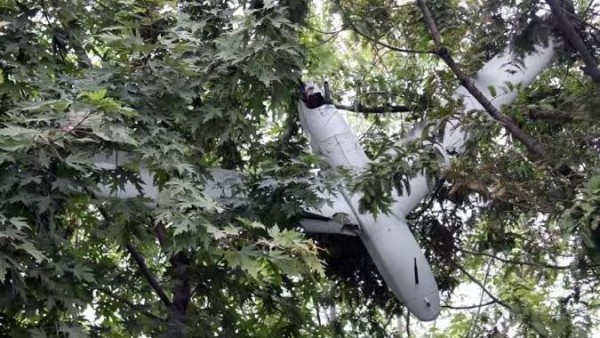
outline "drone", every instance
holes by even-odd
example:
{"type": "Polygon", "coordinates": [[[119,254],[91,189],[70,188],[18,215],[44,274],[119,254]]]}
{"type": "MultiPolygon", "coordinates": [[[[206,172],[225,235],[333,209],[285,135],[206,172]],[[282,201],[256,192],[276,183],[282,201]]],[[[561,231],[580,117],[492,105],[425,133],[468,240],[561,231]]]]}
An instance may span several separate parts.
{"type": "MultiPolygon", "coordinates": [[[[360,193],[351,191],[341,182],[337,187],[337,192],[325,197],[330,201],[319,208],[307,208],[305,217],[298,222],[305,232],[359,236],[385,282],[392,292],[416,318],[422,321],[436,320],[440,312],[440,293],[429,263],[408,226],[406,217],[431,190],[425,174],[419,174],[409,180],[410,189],[401,194],[392,190],[393,201],[390,212],[376,215],[359,210],[360,193]],[[340,221],[339,214],[345,215],[344,220],[340,221]]],[[[325,82],[322,90],[316,83],[308,82],[302,85],[301,96],[297,107],[303,131],[309,140],[312,151],[322,157],[331,167],[343,167],[357,173],[365,169],[370,161],[352,130],[340,112],[331,101],[329,83],[325,82]]],[[[520,64],[513,63],[513,56],[509,49],[491,59],[477,72],[472,81],[496,108],[512,103],[518,96],[518,90],[530,84],[553,60],[555,53],[553,44],[546,46],[537,46],[536,50],[526,55],[520,64]]],[[[483,106],[462,86],[455,91],[454,98],[463,102],[462,111],[446,123],[441,141],[434,145],[442,157],[442,165],[446,167],[463,151],[470,133],[461,126],[465,114],[474,110],[484,111],[483,106]]],[[[154,184],[153,176],[148,168],[142,166],[139,171],[141,187],[128,183],[116,190],[110,186],[99,184],[100,197],[127,199],[143,196],[152,200],[158,200],[160,189],[154,184]]],[[[214,198],[247,198],[237,195],[233,186],[240,181],[241,173],[222,169],[214,169],[211,173],[212,180],[204,186],[204,194],[214,198]]],[[[114,152],[109,154],[97,155],[93,160],[96,166],[103,169],[113,169],[127,164],[132,158],[126,154],[114,152]]],[[[420,133],[418,129],[408,134],[420,133]]]]}

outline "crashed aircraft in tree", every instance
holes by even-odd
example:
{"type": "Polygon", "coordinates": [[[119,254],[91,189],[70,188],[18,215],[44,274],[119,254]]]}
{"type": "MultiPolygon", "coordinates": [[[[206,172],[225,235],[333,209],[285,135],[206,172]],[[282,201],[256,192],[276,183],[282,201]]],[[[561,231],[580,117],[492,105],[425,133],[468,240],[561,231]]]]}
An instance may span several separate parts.
{"type": "MultiPolygon", "coordinates": [[[[339,184],[337,193],[323,197],[331,202],[318,209],[307,209],[307,216],[299,222],[306,232],[334,233],[359,236],[389,288],[416,318],[423,321],[433,321],[440,313],[440,298],[438,288],[430,267],[422,251],[407,225],[406,217],[431,190],[424,173],[409,180],[409,188],[401,195],[394,191],[391,212],[377,215],[359,212],[360,193],[352,193],[343,184],[339,184]],[[343,221],[335,215],[344,215],[343,221]]],[[[314,84],[305,84],[303,92],[303,99],[298,102],[298,110],[304,133],[309,139],[312,150],[332,166],[342,166],[358,174],[368,165],[369,160],[348,124],[328,98],[327,91],[323,92],[314,84]]],[[[518,90],[530,84],[551,62],[555,54],[553,46],[539,46],[519,63],[515,63],[509,50],[487,62],[472,79],[473,83],[497,109],[517,99],[518,90]]],[[[441,142],[433,145],[443,157],[444,165],[448,165],[454,157],[462,152],[468,137],[468,131],[460,126],[465,113],[475,110],[483,111],[482,105],[462,86],[454,93],[454,98],[463,102],[462,112],[446,123],[441,142]]],[[[126,199],[141,196],[158,201],[159,189],[154,183],[152,173],[146,168],[140,168],[139,173],[142,185],[126,184],[115,191],[110,185],[99,185],[100,196],[126,199]]],[[[236,194],[232,186],[240,182],[240,173],[215,168],[211,173],[212,181],[207,183],[204,189],[206,195],[214,198],[231,197],[236,194]]],[[[132,157],[122,152],[95,157],[96,167],[112,170],[119,166],[125,166],[132,157]]]]}

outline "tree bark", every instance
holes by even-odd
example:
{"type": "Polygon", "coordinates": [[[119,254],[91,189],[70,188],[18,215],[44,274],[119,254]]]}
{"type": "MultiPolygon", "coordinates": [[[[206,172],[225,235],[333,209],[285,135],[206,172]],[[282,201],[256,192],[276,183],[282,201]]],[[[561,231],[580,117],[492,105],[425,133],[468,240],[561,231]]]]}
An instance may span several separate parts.
{"type": "MultiPolygon", "coordinates": [[[[181,251],[169,258],[171,266],[168,273],[173,285],[173,293],[171,303],[168,307],[168,330],[161,336],[172,338],[186,337],[190,335],[190,331],[187,326],[188,318],[188,309],[192,294],[191,281],[192,278],[190,273],[191,261],[189,254],[181,251]]],[[[159,223],[154,227],[154,231],[160,246],[163,248],[168,245],[167,234],[163,223],[159,223]]]]}
{"type": "Polygon", "coordinates": [[[568,42],[576,49],[585,65],[584,73],[590,76],[593,80],[595,82],[600,85],[600,70],[598,69],[598,65],[595,59],[585,45],[583,40],[576,31],[571,23],[565,15],[564,10],[558,0],[546,0],[551,9],[553,15],[558,22],[560,28],[568,42]]]}
{"type": "Polygon", "coordinates": [[[438,28],[425,0],[416,0],[423,14],[426,25],[431,35],[437,50],[436,53],[447,65],[459,80],[461,85],[476,99],[490,116],[497,121],[532,154],[539,160],[551,165],[557,172],[575,181],[579,178],[577,173],[565,163],[558,164],[552,159],[551,155],[540,142],[523,131],[513,119],[499,111],[475,85],[470,77],[463,71],[450,54],[447,48],[443,46],[438,28]]]}
{"type": "Polygon", "coordinates": [[[190,334],[189,330],[186,326],[188,317],[187,311],[191,298],[192,293],[190,275],[190,260],[187,254],[180,252],[171,257],[171,262],[173,286],[173,294],[172,303],[168,310],[169,314],[168,327],[165,337],[186,337],[190,334]]]}

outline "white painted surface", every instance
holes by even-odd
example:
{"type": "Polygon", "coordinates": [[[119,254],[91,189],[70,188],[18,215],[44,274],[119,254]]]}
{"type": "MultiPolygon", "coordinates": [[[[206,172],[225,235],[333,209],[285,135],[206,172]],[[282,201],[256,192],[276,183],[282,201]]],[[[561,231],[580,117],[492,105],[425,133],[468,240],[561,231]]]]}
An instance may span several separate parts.
{"type": "MultiPolygon", "coordinates": [[[[361,214],[358,210],[360,195],[356,194],[351,196],[345,192],[345,187],[339,186],[340,191],[360,228],[359,235],[387,285],[392,291],[417,318],[423,321],[432,321],[439,315],[440,309],[439,292],[429,264],[407,225],[403,214],[378,215],[376,219],[370,214],[361,214]]],[[[359,171],[366,167],[368,159],[361,146],[344,119],[333,105],[325,105],[311,110],[300,100],[298,108],[303,129],[315,153],[323,156],[331,166],[341,166],[359,171]]]]}
{"type": "MultiPolygon", "coordinates": [[[[418,319],[425,321],[435,320],[440,311],[440,302],[438,289],[430,267],[407,225],[405,217],[430,192],[425,176],[421,175],[410,180],[411,194],[398,196],[394,190],[395,202],[392,207],[393,211],[390,215],[380,215],[376,218],[369,214],[359,214],[358,209],[359,195],[349,196],[342,186],[338,195],[330,197],[332,205],[325,205],[319,210],[309,210],[331,220],[306,219],[301,222],[308,230],[321,232],[355,234],[357,230],[333,219],[342,213],[350,223],[361,226],[358,233],[385,281],[392,291],[418,319]]],[[[298,107],[301,122],[314,152],[321,155],[333,166],[343,166],[359,172],[370,162],[349,126],[333,105],[324,105],[315,109],[308,109],[300,100],[298,107]]],[[[506,81],[525,88],[554,58],[554,51],[551,47],[538,49],[538,53],[527,56],[524,60],[524,67],[518,67],[511,63],[511,57],[508,53],[491,59],[477,74],[474,83],[498,109],[514,101],[519,93],[517,89],[510,90],[505,85],[506,81]],[[491,85],[497,89],[494,97],[488,89],[491,85]]],[[[227,198],[236,197],[233,187],[242,180],[240,174],[232,171],[216,169],[211,172],[212,179],[206,182],[204,193],[213,198],[227,198]]],[[[122,190],[111,192],[109,186],[98,186],[103,197],[134,198],[140,195],[158,201],[160,193],[148,169],[140,168],[139,173],[142,182],[142,191],[138,191],[134,185],[129,183],[122,190]]],[[[447,166],[452,158],[444,150],[451,149],[459,152],[463,150],[468,134],[460,126],[460,117],[447,122],[445,136],[440,145],[447,166]]],[[[125,164],[129,159],[124,153],[115,153],[94,158],[98,168],[111,169],[125,164]]],[[[461,86],[456,92],[455,98],[463,98],[465,112],[481,108],[480,104],[461,86]]],[[[415,132],[411,137],[417,137],[415,132]]]]}
{"type": "MultiPolygon", "coordinates": [[[[537,52],[527,55],[524,59],[522,65],[517,65],[513,62],[511,53],[507,50],[501,55],[496,56],[486,63],[473,79],[475,85],[497,109],[501,110],[503,105],[512,104],[519,94],[519,88],[525,88],[551,63],[555,55],[554,47],[551,43],[548,47],[538,47],[537,52]],[[495,96],[489,91],[490,86],[495,88],[495,96]],[[512,83],[514,87],[511,91],[506,83],[512,83]]],[[[403,196],[394,195],[396,202],[392,207],[398,214],[406,215],[415,208],[430,191],[425,175],[418,175],[410,180],[411,193],[403,196]]],[[[448,155],[446,150],[452,150],[462,153],[469,134],[461,126],[462,115],[448,121],[445,127],[444,137],[441,142],[446,167],[450,163],[452,156],[448,155]]],[[[484,110],[479,103],[462,85],[455,91],[454,99],[462,99],[464,105],[463,114],[476,110],[484,110]]]]}

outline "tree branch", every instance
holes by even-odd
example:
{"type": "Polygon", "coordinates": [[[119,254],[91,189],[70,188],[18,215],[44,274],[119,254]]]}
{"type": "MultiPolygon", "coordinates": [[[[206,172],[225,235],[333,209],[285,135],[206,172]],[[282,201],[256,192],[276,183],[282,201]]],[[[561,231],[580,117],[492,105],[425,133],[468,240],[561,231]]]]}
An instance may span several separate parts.
{"type": "Polygon", "coordinates": [[[484,252],[476,252],[465,249],[458,248],[456,249],[467,254],[478,256],[486,256],[505,263],[517,265],[523,265],[532,266],[550,269],[559,270],[565,270],[573,268],[575,266],[569,265],[556,265],[544,263],[529,262],[516,260],[512,260],[500,257],[484,252]]]}
{"type": "Polygon", "coordinates": [[[144,259],[134,246],[129,243],[127,243],[126,247],[128,251],[132,256],[136,262],[139,268],[142,273],[146,278],[151,286],[155,291],[160,299],[167,307],[171,307],[171,302],[169,298],[158,282],[155,276],[150,270],[146,264],[144,259]]]}
{"type": "MultiPolygon", "coordinates": [[[[187,311],[193,292],[191,288],[191,280],[190,269],[191,260],[188,254],[182,251],[171,256],[169,260],[172,268],[171,273],[173,288],[172,302],[169,308],[169,313],[168,328],[169,336],[176,337],[185,336],[187,331],[185,324],[187,320],[187,311]]],[[[167,244],[167,235],[165,227],[162,222],[158,222],[154,227],[154,231],[160,245],[164,248],[167,244]]]]}
{"type": "MultiPolygon", "coordinates": [[[[144,259],[137,249],[127,242],[126,247],[127,251],[131,254],[134,259],[139,267],[141,272],[145,276],[148,281],[150,285],[155,291],[160,299],[167,307],[171,307],[171,302],[166,294],[159,284],[156,278],[152,272],[151,272],[146,264],[144,259]]],[[[106,222],[110,222],[111,218],[109,214],[102,206],[98,206],[98,209],[101,214],[106,222]]]]}
{"type": "Polygon", "coordinates": [[[456,306],[452,305],[444,304],[446,305],[441,305],[442,308],[446,308],[454,310],[464,310],[480,308],[486,306],[492,305],[497,303],[496,300],[491,300],[485,303],[470,305],[456,306]]]}
{"type": "Polygon", "coordinates": [[[165,228],[163,223],[159,221],[159,223],[155,225],[154,230],[160,246],[164,248],[167,243],[167,236],[165,228]]]}
{"type": "Polygon", "coordinates": [[[290,113],[287,117],[285,123],[285,130],[280,137],[279,137],[275,146],[275,154],[278,161],[282,161],[288,159],[289,155],[287,151],[292,143],[292,138],[298,134],[299,128],[299,118],[297,114],[290,113]]]}
{"type": "Polygon", "coordinates": [[[410,324],[410,313],[407,312],[406,315],[406,327],[407,337],[411,337],[410,324]]]}
{"type": "MultiPolygon", "coordinates": [[[[168,335],[174,337],[186,336],[187,309],[189,305],[193,292],[191,288],[191,282],[192,278],[190,274],[190,269],[191,260],[188,254],[181,251],[170,257],[170,261],[172,269],[171,274],[173,286],[173,292],[171,305],[169,308],[168,331],[168,335]]],[[[160,245],[163,249],[167,244],[167,233],[163,222],[158,222],[154,227],[154,231],[160,245]]]]}
{"type": "MultiPolygon", "coordinates": [[[[482,106],[489,115],[503,126],[512,136],[523,144],[529,152],[542,161],[552,165],[556,165],[547,151],[538,141],[531,137],[522,130],[513,119],[499,111],[475,85],[470,77],[465,73],[462,70],[450,54],[448,50],[441,43],[441,37],[433,17],[424,0],[416,0],[424,16],[427,27],[431,34],[437,49],[436,53],[448,66],[459,80],[461,84],[482,106]]],[[[575,174],[573,170],[565,164],[561,164],[557,170],[563,175],[570,177],[575,174]]]]}
{"type": "Polygon", "coordinates": [[[391,105],[371,107],[366,107],[361,104],[354,106],[343,105],[339,104],[334,104],[337,109],[361,113],[373,113],[377,114],[388,113],[394,113],[409,112],[412,110],[408,106],[402,105],[391,105]]]}
{"type": "Polygon", "coordinates": [[[418,50],[396,47],[381,41],[381,40],[374,38],[362,32],[351,22],[350,24],[353,29],[357,34],[374,43],[382,46],[394,51],[405,53],[418,54],[433,54],[436,52],[432,50],[418,50]]]}
{"type": "Polygon", "coordinates": [[[495,296],[478,280],[469,273],[467,272],[465,268],[458,264],[455,264],[457,268],[458,269],[473,282],[479,286],[492,300],[509,310],[512,310],[512,307],[507,303],[501,300],[495,296]]]}
{"type": "MultiPolygon", "coordinates": [[[[481,314],[481,307],[478,307],[475,315],[472,319],[469,328],[468,332],[471,333],[473,329],[473,328],[479,320],[479,318],[481,314]]],[[[488,264],[487,265],[486,272],[483,280],[482,285],[485,285],[489,276],[491,267],[492,267],[493,260],[489,260],[488,264]]],[[[480,304],[482,304],[484,299],[484,293],[482,290],[480,297],[480,304]]],[[[469,338],[473,335],[469,334],[469,338]]]]}
{"type": "Polygon", "coordinates": [[[186,323],[188,318],[187,313],[187,309],[190,302],[192,293],[191,286],[191,282],[190,267],[191,261],[187,254],[183,252],[179,252],[170,259],[173,271],[172,273],[174,289],[173,294],[173,300],[172,305],[169,309],[169,321],[168,323],[170,336],[177,337],[186,336],[186,323]]]}
{"type": "Polygon", "coordinates": [[[97,288],[98,291],[117,301],[126,305],[132,309],[137,311],[147,317],[154,320],[160,321],[164,321],[166,320],[154,314],[147,311],[142,307],[138,305],[133,303],[125,298],[114,294],[109,290],[105,288],[97,288]]]}
{"type": "MultiPolygon", "coordinates": [[[[164,291],[160,286],[156,278],[152,272],[151,272],[146,264],[144,259],[137,249],[128,242],[126,246],[127,251],[131,254],[134,259],[139,267],[141,272],[145,276],[148,281],[150,285],[155,291],[162,302],[165,306],[170,307],[172,303],[164,291]]],[[[103,206],[97,205],[98,210],[104,219],[104,222],[108,224],[111,222],[111,218],[109,214],[103,206]]],[[[96,196],[89,189],[85,189],[86,192],[92,196],[96,196]]]]}
{"type": "Polygon", "coordinates": [[[421,10],[427,27],[431,35],[435,45],[439,49],[442,45],[441,38],[441,34],[440,34],[434,19],[425,2],[425,0],[417,0],[417,3],[421,10]]]}
{"type": "Polygon", "coordinates": [[[545,110],[534,108],[529,110],[529,114],[528,115],[531,120],[548,120],[562,122],[571,122],[576,119],[575,115],[564,111],[554,110],[545,110]]]}
{"type": "MultiPolygon", "coordinates": [[[[454,265],[466,276],[474,283],[478,285],[483,291],[486,294],[494,301],[502,306],[514,314],[521,315],[521,311],[519,311],[514,308],[509,304],[503,301],[497,297],[492,294],[483,284],[469,273],[460,265],[455,263],[454,265]]],[[[550,337],[549,333],[545,329],[531,323],[527,321],[524,322],[533,329],[539,336],[544,337],[550,337]]],[[[416,0],[420,2],[423,0],[416,0]]]]}
{"type": "Polygon", "coordinates": [[[593,80],[595,82],[600,85],[600,71],[598,68],[598,64],[585,45],[583,41],[563,12],[564,10],[557,0],[546,0],[547,4],[549,5],[554,16],[558,21],[560,29],[571,44],[577,51],[582,59],[585,65],[584,73],[590,76],[593,80]]]}
{"type": "Polygon", "coordinates": [[[349,26],[354,32],[368,40],[378,45],[380,45],[394,51],[398,52],[416,54],[433,54],[436,52],[432,50],[416,50],[397,47],[391,45],[387,43],[383,42],[379,39],[374,38],[362,32],[355,24],[346,14],[343,10],[340,1],[334,1],[340,7],[344,21],[344,24],[349,26]]]}
{"type": "Polygon", "coordinates": [[[333,34],[326,39],[315,44],[306,46],[306,48],[310,49],[318,47],[326,44],[334,39],[338,37],[339,33],[343,31],[343,29],[337,32],[338,33],[333,34]]]}

